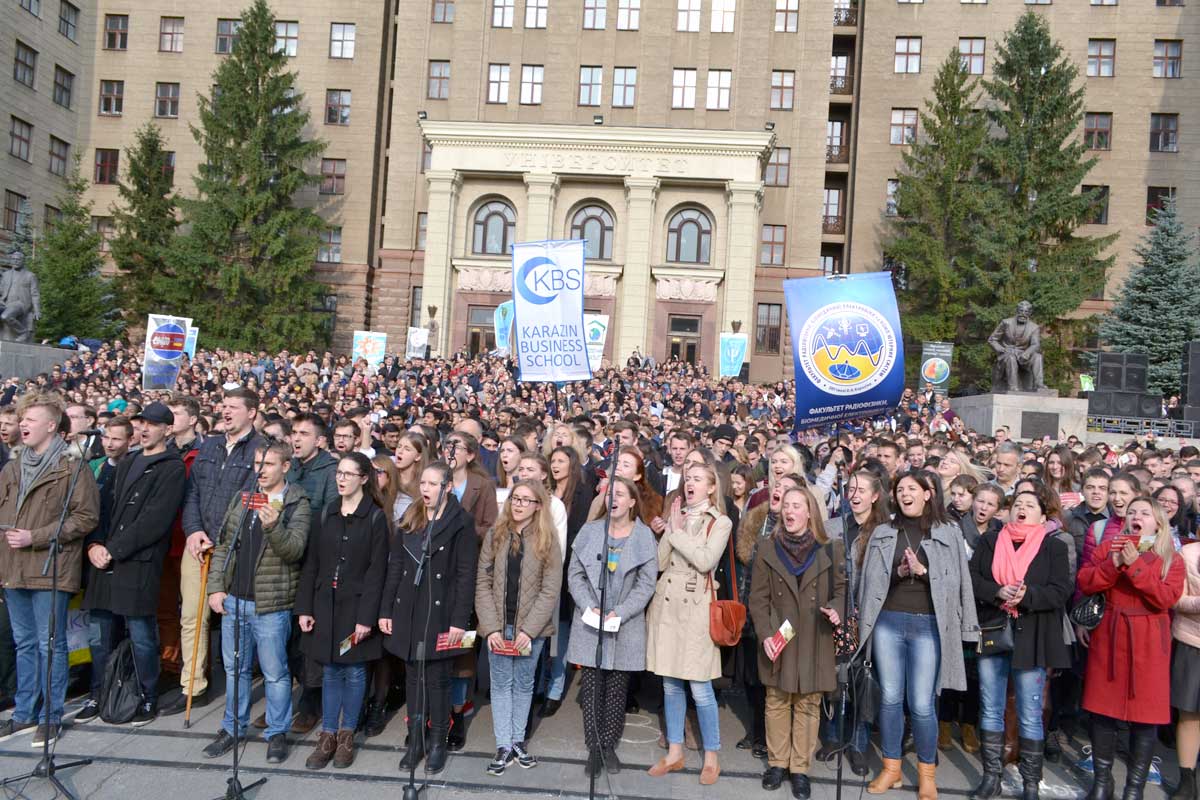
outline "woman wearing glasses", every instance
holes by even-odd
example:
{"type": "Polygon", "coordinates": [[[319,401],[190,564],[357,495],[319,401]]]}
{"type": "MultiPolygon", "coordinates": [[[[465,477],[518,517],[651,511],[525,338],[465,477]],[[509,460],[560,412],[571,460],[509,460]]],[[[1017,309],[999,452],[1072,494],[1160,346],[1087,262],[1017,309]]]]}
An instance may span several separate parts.
{"type": "Polygon", "coordinates": [[[492,718],[497,751],[487,770],[492,775],[501,775],[513,760],[526,769],[536,766],[538,760],[527,751],[525,743],[526,724],[532,702],[535,671],[546,639],[554,634],[562,577],[562,555],[547,506],[549,495],[539,482],[519,480],[512,489],[494,528],[485,536],[477,567],[475,597],[479,637],[488,643],[491,681],[492,718]]]}

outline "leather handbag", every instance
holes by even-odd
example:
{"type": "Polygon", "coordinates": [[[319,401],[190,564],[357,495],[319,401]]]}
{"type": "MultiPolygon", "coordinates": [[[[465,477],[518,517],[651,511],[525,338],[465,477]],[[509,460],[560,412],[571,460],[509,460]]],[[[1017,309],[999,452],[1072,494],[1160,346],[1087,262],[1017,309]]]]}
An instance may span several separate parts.
{"type": "Polygon", "coordinates": [[[1015,646],[1012,618],[1006,612],[1004,621],[997,625],[980,627],[980,635],[977,645],[977,654],[981,656],[989,656],[1012,652],[1015,646]]]}
{"type": "Polygon", "coordinates": [[[1071,608],[1069,615],[1072,622],[1089,631],[1094,630],[1099,624],[1103,617],[1106,606],[1106,598],[1102,592],[1084,597],[1078,604],[1071,608]]]}
{"type": "MultiPolygon", "coordinates": [[[[710,572],[706,579],[711,597],[709,612],[710,637],[715,644],[723,648],[738,645],[746,623],[747,607],[737,600],[718,600],[713,577],[714,573],[710,572]]],[[[730,564],[729,580],[732,586],[736,584],[736,570],[733,558],[732,539],[727,547],[729,552],[730,564]]],[[[711,531],[716,519],[711,519],[706,532],[706,540],[711,531]]]]}
{"type": "Polygon", "coordinates": [[[870,654],[870,647],[867,647],[859,658],[854,659],[849,666],[849,682],[855,714],[856,722],[875,723],[882,703],[882,688],[875,674],[870,654]]]}

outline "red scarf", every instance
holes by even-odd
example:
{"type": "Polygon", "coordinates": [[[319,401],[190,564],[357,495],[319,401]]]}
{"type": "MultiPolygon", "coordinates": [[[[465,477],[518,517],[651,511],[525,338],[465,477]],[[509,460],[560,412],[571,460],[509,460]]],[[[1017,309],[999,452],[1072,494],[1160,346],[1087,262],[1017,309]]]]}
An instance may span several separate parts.
{"type": "MultiPolygon", "coordinates": [[[[1003,586],[1022,582],[1032,561],[1039,551],[1048,529],[1047,525],[1027,524],[1011,522],[1003,527],[998,537],[993,557],[992,574],[996,582],[1003,586]],[[1021,543],[1019,550],[1014,546],[1021,543]]],[[[1009,608],[1009,613],[1016,617],[1016,608],[1009,608]]]]}

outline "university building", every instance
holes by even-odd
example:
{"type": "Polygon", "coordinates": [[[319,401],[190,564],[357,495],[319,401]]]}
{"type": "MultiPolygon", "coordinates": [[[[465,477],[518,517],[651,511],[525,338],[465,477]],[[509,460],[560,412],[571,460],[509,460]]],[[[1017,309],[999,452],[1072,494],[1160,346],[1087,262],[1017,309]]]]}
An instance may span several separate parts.
{"type": "MultiPolygon", "coordinates": [[[[332,226],[316,258],[335,316],[335,345],[346,349],[354,329],[383,330],[397,349],[409,327],[437,322],[437,351],[493,348],[492,312],[509,294],[510,243],[574,237],[587,239],[586,309],[611,316],[606,355],[621,362],[631,350],[716,364],[718,333],[737,329],[750,334],[750,378],[765,382],[791,373],[781,280],[882,269],[881,247],[903,150],[920,133],[918,117],[938,66],[956,45],[974,74],[989,78],[998,42],[1029,4],[1016,2],[788,0],[352,0],[339,4],[276,0],[277,43],[292,59],[312,115],[311,133],[329,142],[310,201],[332,226]]],[[[166,0],[119,4],[105,0],[1,0],[0,57],[14,69],[0,89],[10,128],[10,152],[0,165],[7,228],[21,199],[31,200],[37,226],[52,209],[65,166],[78,151],[91,178],[96,228],[108,231],[122,160],[138,125],[155,118],[175,152],[176,182],[186,191],[201,154],[187,126],[197,122],[196,94],[210,92],[211,73],[231,49],[241,3],[217,0],[202,7],[166,0]]],[[[1086,180],[1107,189],[1108,202],[1087,232],[1120,232],[1106,297],[1117,290],[1145,226],[1146,208],[1175,193],[1186,225],[1200,225],[1200,207],[1185,188],[1196,180],[1198,141],[1184,117],[1197,106],[1197,81],[1187,79],[1197,22],[1177,0],[1036,3],[1079,71],[1088,96],[1083,138],[1100,162],[1086,180]]],[[[1098,296],[1084,310],[1103,308],[1098,296]]]]}

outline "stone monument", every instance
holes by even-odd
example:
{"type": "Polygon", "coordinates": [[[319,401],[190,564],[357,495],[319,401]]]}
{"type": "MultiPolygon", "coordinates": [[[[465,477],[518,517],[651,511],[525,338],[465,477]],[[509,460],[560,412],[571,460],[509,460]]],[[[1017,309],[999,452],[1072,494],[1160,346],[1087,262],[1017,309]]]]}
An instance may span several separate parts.
{"type": "Polygon", "coordinates": [[[1000,394],[1027,392],[1057,396],[1055,392],[1044,385],[1043,361],[1040,340],[1040,327],[1031,320],[1032,306],[1028,301],[1020,301],[1017,306],[1015,315],[1000,322],[988,339],[988,343],[998,355],[993,371],[993,393],[1000,394]]]}
{"type": "Polygon", "coordinates": [[[41,315],[39,283],[37,277],[29,270],[25,268],[25,258],[23,252],[17,251],[10,256],[10,268],[0,275],[0,339],[22,343],[33,342],[34,323],[41,315]]]}

